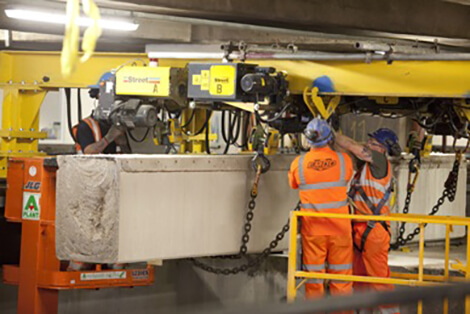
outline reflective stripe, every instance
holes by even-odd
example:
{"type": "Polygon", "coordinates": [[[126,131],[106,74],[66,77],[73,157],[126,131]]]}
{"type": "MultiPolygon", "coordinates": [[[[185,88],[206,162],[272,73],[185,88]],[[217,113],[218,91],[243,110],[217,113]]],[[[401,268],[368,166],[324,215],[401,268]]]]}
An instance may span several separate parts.
{"type": "MultiPolygon", "coordinates": [[[[368,196],[368,199],[372,202],[374,206],[377,206],[380,202],[383,199],[374,197],[371,196],[368,196]]],[[[367,202],[363,199],[363,197],[358,193],[357,193],[354,198],[355,201],[361,201],[365,203],[367,202]]],[[[388,205],[390,202],[390,198],[385,202],[384,206],[388,206],[388,205]]]]}
{"type": "Polygon", "coordinates": [[[298,164],[299,173],[300,183],[302,185],[306,185],[306,183],[304,173],[303,166],[304,156],[306,155],[301,155],[298,164]]]}
{"type": "Polygon", "coordinates": [[[324,270],[325,268],[325,264],[305,264],[304,266],[307,271],[324,270]]]}
{"type": "Polygon", "coordinates": [[[313,209],[317,210],[328,209],[337,209],[348,205],[348,201],[346,200],[343,201],[327,203],[313,204],[309,203],[305,203],[301,204],[301,207],[304,209],[313,209]]]}
{"type": "Polygon", "coordinates": [[[399,314],[400,312],[399,307],[395,306],[393,307],[389,307],[385,308],[381,307],[378,309],[380,314],[399,314]]]}
{"type": "Polygon", "coordinates": [[[345,181],[345,167],[344,158],[342,154],[343,153],[337,153],[340,163],[340,176],[339,181],[345,181]]]}
{"type": "Polygon", "coordinates": [[[307,278],[306,284],[323,284],[324,280],[322,279],[315,279],[309,278],[308,280],[307,278]]]}
{"type": "Polygon", "coordinates": [[[361,183],[362,186],[369,186],[385,194],[387,190],[389,185],[385,186],[382,185],[374,180],[362,180],[361,183]]]}
{"type": "Polygon", "coordinates": [[[342,181],[326,182],[322,183],[310,184],[304,184],[299,186],[299,189],[302,190],[307,190],[324,189],[334,187],[347,187],[347,182],[343,180],[342,181]]]}
{"type": "Polygon", "coordinates": [[[352,269],[352,264],[350,263],[348,264],[329,264],[328,267],[329,270],[347,270],[352,269]]]}
{"type": "Polygon", "coordinates": [[[95,120],[90,118],[83,119],[90,123],[87,124],[91,125],[92,131],[96,142],[99,142],[101,139],[101,134],[100,130],[99,125],[95,120]]]}

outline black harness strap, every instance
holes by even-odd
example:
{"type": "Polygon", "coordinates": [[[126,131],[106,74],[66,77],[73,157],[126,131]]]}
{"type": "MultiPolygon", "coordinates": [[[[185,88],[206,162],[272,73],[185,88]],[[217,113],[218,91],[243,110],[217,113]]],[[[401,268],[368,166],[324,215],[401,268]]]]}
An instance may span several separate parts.
{"type": "MultiPolygon", "coordinates": [[[[366,204],[369,207],[373,214],[379,216],[381,210],[390,197],[393,187],[392,183],[387,190],[384,196],[379,203],[375,206],[371,201],[366,194],[364,190],[361,186],[356,186],[354,189],[356,193],[359,193],[366,204]]],[[[365,243],[370,233],[376,225],[377,221],[368,221],[366,230],[364,232],[361,238],[361,245],[359,249],[355,244],[356,249],[361,252],[364,250],[365,243]]],[[[388,226],[384,221],[378,222],[389,234],[391,236],[388,226]]]]}

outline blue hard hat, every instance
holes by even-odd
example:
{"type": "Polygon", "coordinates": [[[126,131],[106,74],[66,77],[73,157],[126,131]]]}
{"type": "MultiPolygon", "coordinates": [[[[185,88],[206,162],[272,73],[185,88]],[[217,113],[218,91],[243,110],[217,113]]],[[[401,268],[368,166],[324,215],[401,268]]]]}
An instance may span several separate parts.
{"type": "Polygon", "coordinates": [[[399,140],[395,132],[390,129],[386,128],[381,128],[373,132],[368,134],[370,137],[376,140],[386,148],[388,153],[392,156],[396,156],[400,154],[401,153],[401,149],[399,144],[399,140]]]}
{"type": "Polygon", "coordinates": [[[320,118],[313,118],[308,124],[304,132],[304,133],[307,138],[308,143],[313,147],[321,147],[326,145],[332,140],[334,135],[332,130],[328,123],[324,120],[320,118]]]}
{"type": "Polygon", "coordinates": [[[100,78],[96,84],[90,85],[87,87],[94,89],[98,89],[100,88],[100,84],[102,81],[106,81],[110,79],[111,78],[113,74],[110,72],[105,72],[100,78]]]}

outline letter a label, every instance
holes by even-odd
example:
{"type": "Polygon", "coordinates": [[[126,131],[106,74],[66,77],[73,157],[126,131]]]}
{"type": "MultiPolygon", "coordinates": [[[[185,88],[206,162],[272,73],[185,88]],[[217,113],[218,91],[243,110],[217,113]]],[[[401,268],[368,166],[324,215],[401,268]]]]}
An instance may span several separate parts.
{"type": "Polygon", "coordinates": [[[24,192],[23,195],[23,204],[22,217],[23,219],[34,220],[39,220],[40,214],[40,201],[41,193],[36,193],[24,192]]]}

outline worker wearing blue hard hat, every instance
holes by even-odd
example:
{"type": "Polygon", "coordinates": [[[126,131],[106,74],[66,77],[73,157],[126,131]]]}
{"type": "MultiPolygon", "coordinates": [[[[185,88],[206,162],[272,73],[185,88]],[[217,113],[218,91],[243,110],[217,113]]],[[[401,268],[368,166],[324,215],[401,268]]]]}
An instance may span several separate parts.
{"type": "MultiPolygon", "coordinates": [[[[121,149],[127,145],[124,139],[124,130],[116,126],[112,126],[106,121],[100,121],[93,118],[93,113],[90,116],[80,121],[77,125],[73,127],[73,132],[77,153],[90,154],[108,153],[106,154],[117,153],[118,147],[121,149]],[[121,145],[116,145],[116,141],[120,142],[121,145]]],[[[89,91],[90,97],[97,99],[99,98],[99,94],[100,86],[111,79],[114,75],[110,72],[105,72],[100,78],[96,84],[89,85],[90,90],[89,91]]]]}
{"type": "Polygon", "coordinates": [[[107,81],[111,79],[113,75],[111,72],[105,72],[95,84],[92,84],[88,86],[89,90],[89,94],[91,98],[97,99],[99,98],[99,94],[100,84],[102,84],[107,81]]]}
{"type": "MultiPolygon", "coordinates": [[[[290,186],[294,189],[298,189],[301,202],[301,211],[349,214],[347,195],[348,183],[353,175],[353,167],[351,158],[345,153],[334,150],[334,132],[326,121],[320,118],[315,118],[308,123],[304,133],[311,148],[305,155],[298,156],[293,162],[288,175],[290,186]]],[[[303,271],[352,275],[353,254],[351,221],[346,219],[316,218],[304,217],[301,223],[302,248],[303,254],[303,271]]],[[[324,284],[322,279],[308,279],[306,283],[306,298],[312,298],[324,295],[324,284]]],[[[345,281],[330,281],[329,286],[330,293],[335,295],[352,293],[352,283],[345,281]]]]}
{"type": "MultiPolygon", "coordinates": [[[[393,178],[392,167],[386,156],[400,156],[401,150],[397,136],[391,129],[381,128],[370,134],[367,143],[363,145],[344,135],[336,135],[336,144],[341,148],[347,151],[357,158],[357,171],[351,184],[349,195],[356,215],[390,215],[390,201],[393,188],[393,178]]],[[[353,271],[355,275],[379,277],[390,277],[390,270],[388,264],[388,253],[390,245],[390,226],[388,222],[362,221],[360,219],[353,222],[354,258],[354,264],[353,271]]],[[[354,283],[354,290],[369,289],[380,291],[393,289],[392,285],[369,283],[354,283]]],[[[394,314],[399,313],[399,307],[391,304],[378,308],[379,313],[387,313],[394,314]]]]}

